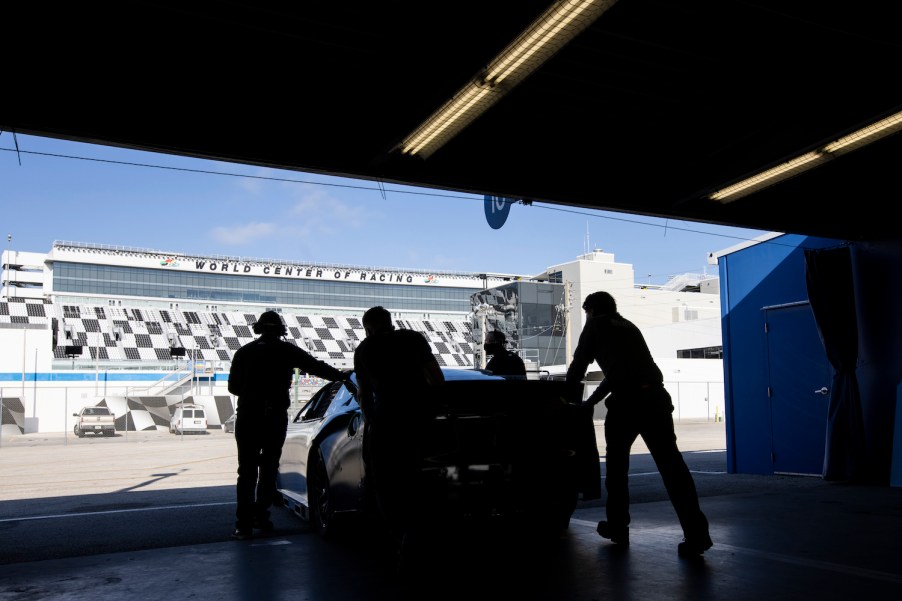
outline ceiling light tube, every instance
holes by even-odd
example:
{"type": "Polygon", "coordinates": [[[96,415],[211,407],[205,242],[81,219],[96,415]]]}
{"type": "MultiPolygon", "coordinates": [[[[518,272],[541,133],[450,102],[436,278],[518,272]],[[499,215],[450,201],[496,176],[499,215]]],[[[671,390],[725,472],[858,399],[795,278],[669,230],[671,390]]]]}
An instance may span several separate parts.
{"type": "Polygon", "coordinates": [[[898,112],[890,116],[867,126],[803,155],[710,194],[707,198],[726,204],[748,195],[756,191],[787,179],[824,163],[833,157],[848,153],[902,130],[902,112],[898,112]]]}
{"type": "Polygon", "coordinates": [[[731,202],[758,190],[789,178],[814,167],[827,159],[827,155],[817,151],[813,151],[739,182],[711,194],[709,198],[725,204],[731,202]]]}
{"type": "MultiPolygon", "coordinates": [[[[498,84],[505,79],[538,51],[549,44],[554,43],[559,47],[574,36],[572,34],[565,39],[561,38],[561,31],[576,19],[595,3],[590,2],[564,1],[555,5],[541,17],[494,61],[488,70],[487,80],[498,84]]],[[[598,4],[613,4],[612,1],[598,4]]],[[[585,27],[579,27],[580,31],[585,27]]]]}
{"type": "Polygon", "coordinates": [[[840,155],[856,149],[899,131],[902,127],[902,112],[899,112],[824,146],[824,151],[834,154],[840,155]]]}
{"type": "Polygon", "coordinates": [[[421,128],[420,133],[411,137],[405,148],[405,152],[416,154],[443,132],[460,120],[465,117],[470,108],[492,91],[488,86],[480,87],[472,83],[461,95],[452,99],[441,111],[440,115],[427,121],[421,128]]]}
{"type": "Polygon", "coordinates": [[[453,97],[401,142],[399,147],[402,154],[428,157],[493,105],[505,94],[534,71],[614,4],[618,0],[559,0],[539,17],[481,72],[456,93],[453,97]]]}

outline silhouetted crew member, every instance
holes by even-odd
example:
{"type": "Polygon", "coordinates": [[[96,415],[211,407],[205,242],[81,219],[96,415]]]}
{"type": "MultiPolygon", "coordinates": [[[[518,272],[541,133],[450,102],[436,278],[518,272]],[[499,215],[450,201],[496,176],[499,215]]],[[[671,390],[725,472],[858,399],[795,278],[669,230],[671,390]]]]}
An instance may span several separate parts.
{"type": "Polygon", "coordinates": [[[380,510],[404,560],[412,545],[422,503],[418,498],[417,476],[420,468],[421,453],[419,435],[422,431],[422,424],[435,416],[435,406],[428,388],[444,383],[444,376],[427,340],[421,332],[394,328],[390,312],[378,305],[366,311],[361,319],[367,336],[355,350],[354,363],[358,387],[358,397],[365,420],[364,453],[367,487],[373,491],[380,510]]]}
{"type": "Polygon", "coordinates": [[[237,396],[237,415],[234,432],[238,451],[237,504],[235,529],[231,537],[241,539],[251,537],[253,527],[266,531],[271,530],[270,511],[276,492],[276,481],[280,457],[286,436],[290,398],[289,391],[295,369],[333,381],[346,379],[345,373],[314,357],[294,344],[282,339],[287,330],[280,316],[275,311],[265,311],[253,326],[253,331],[260,337],[236,350],[232,361],[228,383],[228,391],[237,396]]]}
{"type": "Polygon", "coordinates": [[[597,528],[599,534],[615,543],[628,544],[630,523],[628,479],[630,449],[637,436],[642,436],[657,466],[684,533],[684,541],[677,546],[680,556],[700,555],[712,546],[707,519],[701,510],[694,481],[677,446],[672,415],[673,407],[670,396],[664,387],[662,373],[652,358],[640,330],[617,312],[615,299],[606,292],[596,292],[587,296],[583,304],[587,319],[567,374],[567,383],[575,397],[589,365],[594,359],[604,374],[604,379],[586,402],[596,403],[606,398],[607,415],[604,422],[606,445],[606,469],[605,484],[608,495],[606,506],[607,521],[600,521],[597,528]]]}
{"type": "Polygon", "coordinates": [[[493,356],[488,362],[485,369],[497,375],[526,376],[526,371],[524,363],[520,356],[505,347],[506,337],[504,333],[496,330],[487,333],[484,343],[483,348],[487,355],[493,356]]]}

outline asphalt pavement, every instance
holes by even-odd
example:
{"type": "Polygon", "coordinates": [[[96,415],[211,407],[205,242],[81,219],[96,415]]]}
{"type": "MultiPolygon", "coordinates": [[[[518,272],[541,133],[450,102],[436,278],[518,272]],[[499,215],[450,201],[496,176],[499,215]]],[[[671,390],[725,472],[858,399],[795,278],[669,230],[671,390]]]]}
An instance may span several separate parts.
{"type": "MultiPolygon", "coordinates": [[[[404,573],[365,536],[324,542],[298,518],[284,509],[274,512],[275,532],[245,542],[228,540],[234,513],[235,448],[233,435],[218,431],[184,437],[162,432],[118,434],[115,438],[81,439],[59,433],[5,437],[0,443],[0,601],[76,599],[251,599],[551,599],[587,601],[597,599],[818,599],[898,599],[902,579],[902,490],[885,487],[841,485],[810,477],[727,474],[723,421],[677,424],[678,443],[695,478],[704,512],[709,516],[714,547],[698,560],[680,559],[675,552],[682,535],[657,472],[641,441],[633,449],[630,481],[633,519],[630,546],[624,549],[597,536],[594,525],[604,516],[604,499],[580,503],[565,534],[548,540],[525,529],[515,532],[450,532],[427,552],[415,573],[404,573]]],[[[603,436],[598,423],[600,466],[603,471],[603,436]]]]}

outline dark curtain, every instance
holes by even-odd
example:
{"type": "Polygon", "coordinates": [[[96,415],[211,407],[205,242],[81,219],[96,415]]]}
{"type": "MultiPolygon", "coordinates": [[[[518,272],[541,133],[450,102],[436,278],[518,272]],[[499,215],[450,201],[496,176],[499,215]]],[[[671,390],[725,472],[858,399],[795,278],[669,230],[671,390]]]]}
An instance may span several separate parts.
{"type": "Polygon", "coordinates": [[[834,372],[828,410],[823,479],[833,481],[862,481],[865,476],[865,438],[860,395],[856,371],[858,356],[858,333],[854,294],[850,248],[846,246],[837,248],[805,250],[807,292],[819,333],[834,372]]]}

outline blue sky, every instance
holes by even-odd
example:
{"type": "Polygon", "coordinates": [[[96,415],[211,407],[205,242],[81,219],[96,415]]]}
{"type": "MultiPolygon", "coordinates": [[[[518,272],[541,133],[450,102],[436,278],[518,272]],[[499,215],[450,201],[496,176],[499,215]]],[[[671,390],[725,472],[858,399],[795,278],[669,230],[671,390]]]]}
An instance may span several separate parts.
{"type": "Polygon", "coordinates": [[[539,203],[514,205],[502,229],[491,229],[485,218],[483,196],[388,184],[383,189],[373,182],[158,154],[2,132],[0,136],[0,235],[12,234],[12,250],[48,252],[54,239],[177,252],[362,266],[532,275],[551,265],[567,262],[595,247],[615,254],[615,261],[633,264],[637,283],[663,284],[671,275],[717,271],[705,261],[708,255],[764,233],[752,230],[539,203]]]}

